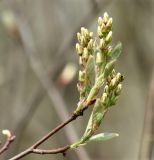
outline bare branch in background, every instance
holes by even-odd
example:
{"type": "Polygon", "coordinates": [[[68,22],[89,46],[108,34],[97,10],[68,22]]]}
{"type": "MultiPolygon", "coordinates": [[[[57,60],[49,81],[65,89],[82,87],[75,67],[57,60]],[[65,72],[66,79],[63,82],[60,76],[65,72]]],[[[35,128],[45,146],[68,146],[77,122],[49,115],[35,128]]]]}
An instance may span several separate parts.
{"type": "Polygon", "coordinates": [[[148,98],[147,104],[145,117],[144,122],[144,126],[142,136],[139,155],[139,160],[152,160],[152,154],[154,147],[153,149],[154,143],[154,138],[153,140],[154,132],[154,69],[153,67],[153,71],[150,84],[148,98]]]}

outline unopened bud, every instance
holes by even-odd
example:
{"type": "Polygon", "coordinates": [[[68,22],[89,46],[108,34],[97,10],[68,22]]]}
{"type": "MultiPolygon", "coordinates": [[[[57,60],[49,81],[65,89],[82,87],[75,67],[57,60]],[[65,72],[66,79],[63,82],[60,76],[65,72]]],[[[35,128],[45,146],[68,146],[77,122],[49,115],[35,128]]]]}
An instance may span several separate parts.
{"type": "Polygon", "coordinates": [[[90,31],[89,35],[92,39],[93,33],[94,32],[91,32],[90,31]]]}
{"type": "Polygon", "coordinates": [[[103,20],[101,16],[100,18],[99,16],[98,21],[99,26],[101,26],[101,25],[103,22],[103,20]]]}
{"type": "Polygon", "coordinates": [[[115,95],[118,96],[119,96],[122,90],[122,84],[118,84],[117,89],[116,87],[115,95]]]}
{"type": "Polygon", "coordinates": [[[106,24],[109,19],[109,16],[107,12],[105,12],[104,15],[103,19],[106,24]]]}
{"type": "Polygon", "coordinates": [[[99,47],[100,49],[104,49],[105,45],[105,42],[103,38],[101,39],[100,40],[99,47]]]}
{"type": "Polygon", "coordinates": [[[2,134],[6,135],[8,139],[9,138],[11,137],[11,132],[8,130],[2,130],[2,134]]]}
{"type": "Polygon", "coordinates": [[[79,58],[79,64],[82,65],[83,65],[83,61],[81,55],[79,58]]]}
{"type": "Polygon", "coordinates": [[[85,46],[86,44],[86,38],[83,36],[81,36],[81,45],[85,46]]]}
{"type": "Polygon", "coordinates": [[[120,81],[121,77],[121,73],[117,73],[116,76],[117,81],[120,81]]]}
{"type": "Polygon", "coordinates": [[[111,18],[110,17],[106,25],[108,27],[112,27],[113,19],[111,18]]]}
{"type": "Polygon", "coordinates": [[[84,59],[88,59],[89,55],[88,50],[87,48],[84,48],[83,53],[83,57],[84,59]]]}
{"type": "Polygon", "coordinates": [[[85,80],[85,75],[86,77],[85,71],[79,71],[79,80],[80,82],[84,82],[85,80]]]}
{"type": "Polygon", "coordinates": [[[109,92],[109,86],[107,85],[105,85],[104,90],[104,92],[108,94],[109,92]]]}
{"type": "Polygon", "coordinates": [[[83,36],[85,29],[84,27],[81,27],[81,33],[83,36]]]}
{"type": "Polygon", "coordinates": [[[111,80],[110,85],[110,87],[112,88],[116,88],[115,87],[117,84],[117,79],[115,77],[111,80]]]}
{"type": "Polygon", "coordinates": [[[102,27],[98,26],[97,31],[98,36],[99,36],[101,39],[103,35],[102,34],[101,28],[102,27]]]}
{"type": "Polygon", "coordinates": [[[101,27],[100,25],[101,29],[101,32],[105,32],[106,31],[106,27],[104,23],[102,23],[101,27]]]}
{"type": "Polygon", "coordinates": [[[97,52],[96,57],[96,64],[101,64],[103,61],[103,57],[101,52],[97,52]]]}
{"type": "Polygon", "coordinates": [[[118,82],[122,82],[124,78],[123,77],[121,74],[122,73],[117,73],[116,78],[118,82]]]}
{"type": "Polygon", "coordinates": [[[105,40],[108,44],[111,40],[112,38],[112,31],[110,31],[106,37],[105,40]]]}
{"type": "Polygon", "coordinates": [[[78,44],[80,43],[76,43],[76,50],[79,56],[81,56],[83,52],[83,48],[78,44]]]}
{"type": "Polygon", "coordinates": [[[90,52],[93,48],[93,42],[94,44],[93,39],[90,39],[90,40],[87,47],[89,51],[90,49],[90,52]]]}
{"type": "Polygon", "coordinates": [[[78,31],[77,36],[77,38],[80,43],[81,41],[81,35],[78,31]]]}
{"type": "Polygon", "coordinates": [[[106,105],[107,103],[108,98],[107,93],[103,93],[102,98],[101,97],[103,105],[106,105]]]}

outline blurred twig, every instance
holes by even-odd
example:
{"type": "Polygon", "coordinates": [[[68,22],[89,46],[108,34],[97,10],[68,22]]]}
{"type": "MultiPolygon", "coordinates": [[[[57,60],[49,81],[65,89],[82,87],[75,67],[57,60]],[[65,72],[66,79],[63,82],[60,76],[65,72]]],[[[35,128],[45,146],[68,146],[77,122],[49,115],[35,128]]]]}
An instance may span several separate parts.
{"type": "Polygon", "coordinates": [[[144,121],[144,125],[143,130],[141,142],[139,156],[139,160],[152,160],[152,153],[154,141],[153,135],[154,137],[154,68],[153,66],[153,71],[150,84],[148,98],[146,109],[145,117],[144,121]]]}

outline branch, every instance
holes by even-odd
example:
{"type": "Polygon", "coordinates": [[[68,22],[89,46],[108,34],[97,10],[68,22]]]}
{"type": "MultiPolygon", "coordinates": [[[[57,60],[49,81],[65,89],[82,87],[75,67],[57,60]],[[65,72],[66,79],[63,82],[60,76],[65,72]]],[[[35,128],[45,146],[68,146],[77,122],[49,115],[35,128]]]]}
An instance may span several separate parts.
{"type": "Polygon", "coordinates": [[[3,130],[2,133],[7,136],[7,137],[6,141],[2,147],[1,149],[0,147],[0,154],[1,154],[7,150],[12,142],[15,140],[16,136],[12,135],[10,131],[8,130],[3,130]]]}
{"type": "MultiPolygon", "coordinates": [[[[74,114],[74,113],[63,123],[58,126],[46,135],[39,140],[34,144],[26,150],[20,153],[14,157],[8,160],[17,160],[30,154],[30,153],[41,154],[54,154],[63,153],[65,156],[65,152],[69,149],[71,148],[69,147],[71,146],[67,145],[61,148],[51,150],[37,149],[36,148],[46,141],[48,139],[53,135],[56,133],[71,122],[75,120],[77,117],[82,116],[84,111],[89,107],[87,106],[85,106],[78,114],[74,114]]],[[[91,102],[91,103],[95,103],[93,102],[95,101],[91,102]]]]}

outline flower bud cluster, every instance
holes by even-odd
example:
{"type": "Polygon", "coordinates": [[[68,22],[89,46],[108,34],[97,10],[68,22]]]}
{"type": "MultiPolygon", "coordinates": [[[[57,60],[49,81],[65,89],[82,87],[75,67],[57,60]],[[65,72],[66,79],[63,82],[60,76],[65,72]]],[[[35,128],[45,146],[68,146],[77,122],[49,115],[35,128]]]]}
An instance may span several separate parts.
{"type": "Polygon", "coordinates": [[[80,57],[80,62],[79,60],[80,64],[81,64],[85,63],[88,59],[89,55],[92,54],[94,41],[93,40],[92,35],[93,37],[93,32],[89,32],[88,29],[87,29],[83,27],[81,27],[81,32],[79,33],[78,31],[77,36],[77,38],[79,43],[76,43],[76,49],[77,53],[80,57]]]}
{"type": "Polygon", "coordinates": [[[124,79],[122,75],[119,73],[116,74],[114,70],[113,69],[112,75],[108,77],[107,83],[106,84],[104,88],[104,92],[102,96],[101,100],[104,106],[108,107],[109,106],[115,105],[117,101],[122,89],[122,85],[121,83],[123,80],[124,79]]]}
{"type": "Polygon", "coordinates": [[[84,94],[87,87],[86,85],[89,85],[85,82],[87,82],[87,67],[86,69],[88,62],[89,58],[90,60],[90,55],[92,55],[94,46],[93,33],[94,32],[89,32],[87,28],[81,27],[81,32],[79,33],[78,31],[77,35],[78,43],[76,43],[76,49],[77,53],[79,56],[79,63],[82,67],[82,70],[79,71],[79,82],[77,86],[80,93],[80,97],[84,97],[84,94]]]}
{"type": "Polygon", "coordinates": [[[98,25],[97,32],[100,39],[102,39],[102,37],[105,41],[109,41],[111,39],[112,35],[112,30],[111,32],[112,28],[112,24],[113,22],[112,18],[110,18],[108,14],[105,12],[103,18],[101,17],[98,18],[98,25]]]}
{"type": "Polygon", "coordinates": [[[112,20],[113,22],[112,18],[110,18],[108,14],[105,11],[103,18],[101,17],[98,18],[98,24],[97,33],[100,39],[98,45],[98,50],[99,50],[97,54],[96,55],[96,64],[102,64],[104,60],[107,53],[110,52],[111,48],[110,45],[108,48],[107,45],[111,42],[112,36],[112,20]]]}

